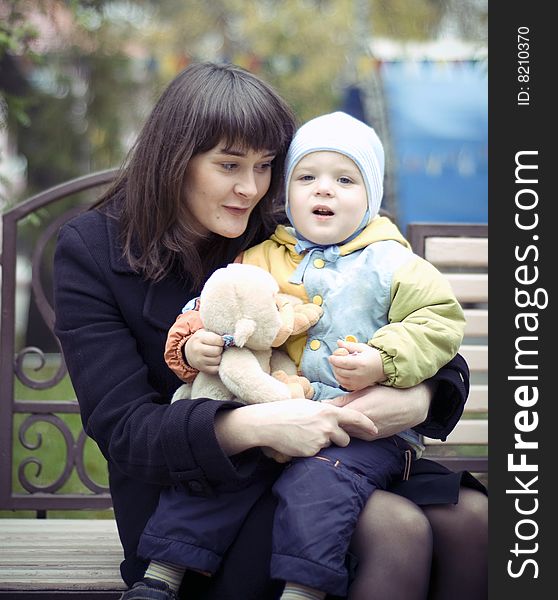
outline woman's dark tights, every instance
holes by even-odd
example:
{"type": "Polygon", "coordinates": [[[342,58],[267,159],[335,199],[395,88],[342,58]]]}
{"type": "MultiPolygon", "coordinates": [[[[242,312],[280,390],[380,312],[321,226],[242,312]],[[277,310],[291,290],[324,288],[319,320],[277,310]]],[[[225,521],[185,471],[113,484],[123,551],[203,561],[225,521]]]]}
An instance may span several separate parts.
{"type": "Polygon", "coordinates": [[[396,600],[484,600],[487,596],[487,498],[478,491],[462,488],[459,503],[455,505],[432,505],[421,508],[402,497],[383,491],[375,491],[362,512],[352,543],[352,550],[359,558],[358,574],[349,591],[348,600],[369,600],[390,598],[396,600]]]}
{"type": "Polygon", "coordinates": [[[431,583],[429,600],[485,600],[488,596],[488,499],[484,494],[469,488],[462,488],[460,492],[459,503],[455,505],[433,505],[422,507],[431,525],[434,543],[431,583]]]}

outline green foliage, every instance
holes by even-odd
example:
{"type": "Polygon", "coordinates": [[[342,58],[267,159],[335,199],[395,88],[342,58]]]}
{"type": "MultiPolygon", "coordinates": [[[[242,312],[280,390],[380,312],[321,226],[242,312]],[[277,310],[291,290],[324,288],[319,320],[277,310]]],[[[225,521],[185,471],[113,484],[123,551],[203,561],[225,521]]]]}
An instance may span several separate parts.
{"type": "Polygon", "coordinates": [[[38,3],[27,0],[9,0],[0,6],[0,92],[8,112],[7,124],[18,151],[27,157],[29,194],[73,176],[118,165],[159,92],[182,68],[194,60],[232,61],[268,79],[291,104],[300,121],[338,107],[344,86],[355,83],[373,67],[368,44],[375,35],[398,39],[433,39],[450,24],[457,33],[483,37],[486,29],[486,3],[482,0],[235,0],[166,0],[45,0],[38,3]],[[16,68],[13,74],[3,67],[6,61],[16,68]],[[44,27],[50,31],[48,41],[44,40],[44,27]]]}
{"type": "Polygon", "coordinates": [[[26,20],[25,10],[28,4],[20,0],[10,0],[2,10],[2,18],[0,21],[0,58],[7,52],[11,52],[21,54],[33,55],[31,48],[31,44],[38,37],[38,32],[36,28],[26,20]]]}
{"type": "Polygon", "coordinates": [[[40,3],[13,0],[0,10],[2,21],[0,32],[0,101],[4,107],[4,123],[8,128],[11,146],[27,159],[27,196],[79,175],[118,165],[126,152],[131,131],[135,131],[140,120],[141,100],[140,88],[144,85],[143,74],[134,72],[134,58],[126,47],[130,40],[139,37],[138,31],[127,23],[105,14],[109,7],[118,3],[109,1],[48,0],[40,3]],[[40,31],[31,23],[40,22],[40,31]]]}

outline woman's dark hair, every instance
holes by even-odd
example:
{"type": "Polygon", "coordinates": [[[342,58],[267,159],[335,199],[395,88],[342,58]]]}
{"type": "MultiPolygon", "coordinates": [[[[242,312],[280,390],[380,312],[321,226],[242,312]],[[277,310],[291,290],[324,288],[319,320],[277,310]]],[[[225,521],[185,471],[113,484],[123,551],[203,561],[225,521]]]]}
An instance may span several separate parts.
{"type": "Polygon", "coordinates": [[[296,127],[293,113],[283,99],[266,83],[247,71],[231,64],[197,63],[189,66],[172,81],[158,100],[127,157],[115,183],[96,204],[118,218],[121,224],[123,254],[132,267],[147,279],[159,280],[177,267],[199,287],[214,268],[233,259],[241,251],[259,241],[273,229],[278,208],[276,200],[282,195],[285,156],[296,127]],[[275,153],[269,190],[253,210],[245,233],[236,240],[226,239],[214,233],[202,237],[194,231],[184,216],[184,178],[189,161],[194,155],[209,151],[221,141],[229,148],[260,151],[265,149],[275,153]]]}

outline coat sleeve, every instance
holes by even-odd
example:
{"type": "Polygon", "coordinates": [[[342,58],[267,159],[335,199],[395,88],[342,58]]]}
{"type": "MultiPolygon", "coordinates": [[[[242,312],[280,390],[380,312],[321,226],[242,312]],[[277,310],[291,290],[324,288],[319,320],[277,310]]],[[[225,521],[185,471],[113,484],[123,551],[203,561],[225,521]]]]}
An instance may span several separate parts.
{"type": "Polygon", "coordinates": [[[380,350],[387,379],[386,385],[404,388],[413,386],[431,377],[455,356],[461,344],[463,337],[465,321],[463,312],[446,279],[438,270],[425,260],[417,257],[394,272],[391,288],[391,301],[388,316],[389,324],[379,329],[368,343],[380,350]]]}
{"type": "Polygon", "coordinates": [[[413,428],[418,433],[432,438],[444,440],[454,428],[462,415],[469,392],[470,386],[468,365],[461,355],[457,354],[452,360],[438,371],[430,380],[436,386],[427,418],[423,423],[413,428]]]}
{"type": "Polygon", "coordinates": [[[82,419],[86,433],[95,440],[106,459],[128,476],[149,483],[166,485],[180,483],[188,486],[193,480],[209,489],[214,484],[239,480],[248,476],[257,465],[242,465],[242,473],[221,450],[214,433],[214,420],[216,412],[239,405],[204,399],[168,404],[169,400],[154,388],[148,367],[138,349],[138,342],[122,314],[115,292],[107,280],[107,265],[103,265],[84,240],[79,230],[67,224],[60,232],[54,261],[55,332],[60,340],[68,370],[79,402],[82,419]]]}

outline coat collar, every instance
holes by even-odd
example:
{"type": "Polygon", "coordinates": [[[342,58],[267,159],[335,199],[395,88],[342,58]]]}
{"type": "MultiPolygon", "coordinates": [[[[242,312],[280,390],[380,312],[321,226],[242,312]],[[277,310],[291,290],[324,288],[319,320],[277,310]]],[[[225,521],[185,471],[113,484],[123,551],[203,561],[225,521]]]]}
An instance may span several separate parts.
{"type": "Polygon", "coordinates": [[[122,246],[120,241],[118,221],[110,216],[106,216],[107,235],[109,242],[109,246],[110,262],[112,270],[116,273],[125,273],[134,274],[134,271],[124,256],[122,246]]]}

